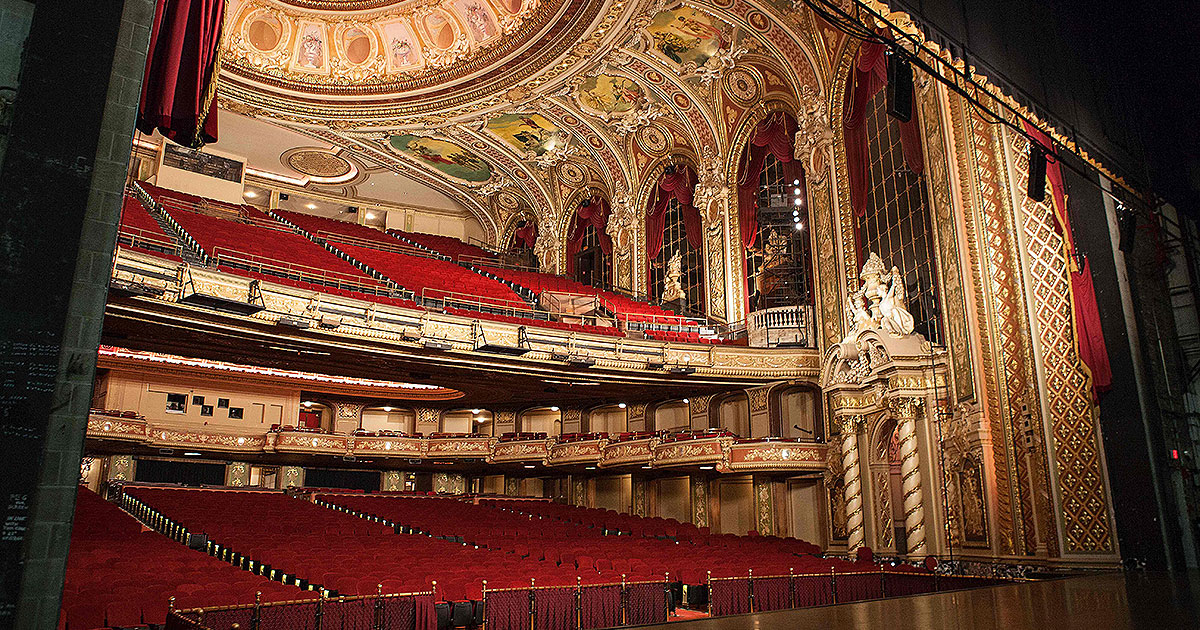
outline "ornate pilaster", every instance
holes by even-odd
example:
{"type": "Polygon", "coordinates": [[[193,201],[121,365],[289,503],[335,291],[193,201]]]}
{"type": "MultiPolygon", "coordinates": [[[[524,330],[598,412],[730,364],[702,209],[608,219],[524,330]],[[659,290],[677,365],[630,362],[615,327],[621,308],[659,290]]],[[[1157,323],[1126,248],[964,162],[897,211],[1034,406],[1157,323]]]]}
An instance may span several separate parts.
{"type": "Polygon", "coordinates": [[[467,490],[466,485],[466,479],[464,475],[456,473],[436,473],[433,478],[433,483],[434,491],[439,494],[465,494],[467,490]]]}
{"type": "Polygon", "coordinates": [[[298,466],[280,466],[279,482],[281,489],[300,487],[304,485],[305,479],[305,472],[303,468],[298,466]]]}
{"type": "Polygon", "coordinates": [[[712,395],[707,395],[690,398],[688,404],[689,411],[690,425],[693,429],[709,428],[712,420],[710,410],[711,401],[715,397],[712,395]]]}
{"type": "Polygon", "coordinates": [[[225,478],[225,485],[233,487],[245,487],[249,485],[250,481],[250,468],[248,464],[244,462],[231,462],[226,465],[225,478]]]}
{"type": "Polygon", "coordinates": [[[134,463],[131,455],[114,455],[109,458],[106,477],[106,480],[110,482],[114,481],[129,482],[134,480],[134,463]]]}
{"type": "Polygon", "coordinates": [[[391,492],[404,490],[403,481],[403,474],[399,471],[383,471],[381,474],[381,490],[391,492]]]}
{"type": "Polygon", "coordinates": [[[756,509],[756,529],[762,536],[769,536],[774,534],[774,496],[772,480],[768,478],[755,476],[753,486],[756,509]]]}
{"type": "Polygon", "coordinates": [[[635,477],[632,481],[632,510],[634,516],[644,517],[648,514],[647,503],[647,484],[646,480],[635,477]]]}
{"type": "Polygon", "coordinates": [[[521,492],[520,487],[521,483],[521,479],[509,476],[505,476],[505,483],[504,494],[507,496],[520,496],[521,492]]]}
{"type": "Polygon", "coordinates": [[[842,439],[841,447],[844,491],[845,495],[846,525],[848,536],[847,548],[852,551],[864,545],[865,533],[863,519],[863,500],[858,442],[859,434],[865,425],[865,419],[861,416],[845,416],[841,427],[842,439]]]}
{"type": "Polygon", "coordinates": [[[361,427],[363,404],[356,403],[338,402],[336,405],[336,415],[334,421],[334,428],[335,432],[344,433],[351,433],[356,429],[361,427]]]}
{"type": "Polygon", "coordinates": [[[690,479],[690,492],[692,500],[692,523],[698,527],[708,527],[709,522],[708,503],[708,481],[704,477],[692,476],[690,479]]]}
{"type": "Polygon", "coordinates": [[[905,522],[905,529],[908,554],[914,556],[924,555],[926,551],[926,535],[924,527],[925,515],[921,485],[919,456],[917,451],[916,420],[923,408],[923,400],[919,398],[900,398],[893,401],[892,410],[898,425],[901,468],[901,484],[905,522]]]}

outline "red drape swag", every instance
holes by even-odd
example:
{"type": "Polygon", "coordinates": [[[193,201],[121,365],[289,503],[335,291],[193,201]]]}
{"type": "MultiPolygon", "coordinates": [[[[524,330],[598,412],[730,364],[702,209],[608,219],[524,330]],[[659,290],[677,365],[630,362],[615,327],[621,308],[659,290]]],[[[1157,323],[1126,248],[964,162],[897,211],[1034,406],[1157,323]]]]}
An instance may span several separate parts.
{"type": "Polygon", "coordinates": [[[517,228],[514,232],[509,248],[511,249],[532,248],[536,241],[538,234],[537,223],[529,219],[523,227],[517,228]]]}
{"type": "Polygon", "coordinates": [[[606,228],[611,209],[608,200],[600,196],[589,197],[589,203],[585,205],[581,203],[577,210],[575,218],[568,233],[567,242],[567,275],[573,275],[575,270],[575,257],[582,248],[582,243],[586,234],[586,229],[589,225],[595,229],[602,251],[606,256],[612,253],[612,243],[611,238],[607,233],[606,228]]]}
{"type": "Polygon", "coordinates": [[[437,621],[435,607],[432,595],[418,595],[415,599],[415,630],[436,630],[437,626],[437,621]]]}
{"type": "Polygon", "coordinates": [[[747,248],[753,247],[758,235],[757,212],[757,201],[760,178],[767,156],[772,155],[784,165],[784,176],[790,190],[793,181],[799,180],[803,207],[807,207],[804,171],[801,162],[794,159],[794,141],[797,124],[791,116],[782,112],[774,112],[757,125],[742,156],[738,187],[739,230],[743,246],[747,248]]]}
{"type": "Polygon", "coordinates": [[[651,198],[651,207],[646,219],[647,241],[647,261],[653,260],[661,252],[664,242],[666,211],[671,200],[675,199],[679,202],[688,244],[694,249],[702,246],[702,227],[698,210],[692,205],[696,176],[693,170],[688,166],[679,166],[672,172],[663,174],[651,198]]]}
{"type": "Polygon", "coordinates": [[[137,129],[148,135],[157,130],[166,137],[184,146],[195,147],[217,140],[216,83],[219,66],[219,43],[225,8],[225,0],[158,0],[152,30],[137,119],[137,129]]]}
{"type": "MultiPolygon", "coordinates": [[[[847,170],[852,208],[859,217],[865,214],[868,194],[870,162],[866,123],[870,100],[888,83],[887,74],[886,44],[864,42],[857,53],[854,66],[849,74],[844,100],[844,137],[847,160],[847,170]]],[[[917,175],[923,173],[923,162],[920,135],[915,111],[909,123],[900,123],[900,138],[906,166],[917,175]]]]}
{"type": "MultiPolygon", "coordinates": [[[[1081,266],[1078,262],[1067,207],[1067,197],[1060,165],[1057,161],[1047,161],[1046,180],[1051,193],[1051,203],[1058,231],[1063,237],[1070,274],[1072,294],[1072,305],[1076,330],[1076,340],[1081,359],[1092,374],[1093,398],[1098,400],[1099,394],[1111,389],[1112,377],[1111,368],[1101,326],[1089,262],[1084,258],[1081,266]]],[[[1052,156],[1052,142],[1043,132],[1026,121],[1022,121],[1025,131],[1052,156]]]]}

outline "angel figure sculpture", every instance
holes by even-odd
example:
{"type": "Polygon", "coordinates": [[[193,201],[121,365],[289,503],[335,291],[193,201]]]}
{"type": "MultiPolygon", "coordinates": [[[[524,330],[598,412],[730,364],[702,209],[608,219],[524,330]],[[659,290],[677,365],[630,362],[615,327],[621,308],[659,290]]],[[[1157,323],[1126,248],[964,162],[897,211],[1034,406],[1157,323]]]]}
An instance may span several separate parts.
{"type": "Polygon", "coordinates": [[[914,319],[907,307],[904,281],[897,267],[893,266],[888,279],[888,287],[883,293],[879,306],[882,317],[880,323],[882,329],[893,336],[900,337],[912,334],[914,330],[914,319]]]}
{"type": "Polygon", "coordinates": [[[685,295],[681,282],[681,266],[682,262],[680,250],[676,250],[669,260],[663,282],[664,286],[662,297],[663,302],[672,302],[684,299],[685,295]]]}

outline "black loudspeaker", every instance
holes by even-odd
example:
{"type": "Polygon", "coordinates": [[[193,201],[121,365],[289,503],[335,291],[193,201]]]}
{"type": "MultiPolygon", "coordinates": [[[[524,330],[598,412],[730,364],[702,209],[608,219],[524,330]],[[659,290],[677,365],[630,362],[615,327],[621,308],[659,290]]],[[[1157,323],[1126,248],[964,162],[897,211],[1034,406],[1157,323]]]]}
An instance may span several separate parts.
{"type": "Polygon", "coordinates": [[[1134,249],[1136,237],[1137,221],[1136,215],[1133,211],[1121,204],[1117,205],[1117,219],[1119,235],[1119,242],[1118,246],[1119,250],[1125,254],[1131,254],[1134,249]]]}
{"type": "Polygon", "coordinates": [[[290,196],[286,193],[280,193],[279,196],[279,200],[284,201],[288,200],[290,196]]]}
{"type": "Polygon", "coordinates": [[[1029,172],[1027,190],[1027,197],[1037,202],[1042,202],[1045,198],[1046,174],[1047,159],[1045,151],[1035,143],[1031,143],[1029,158],[1029,172]]]}
{"type": "Polygon", "coordinates": [[[888,58],[887,71],[888,75],[887,92],[887,114],[901,122],[909,122],[912,117],[913,83],[913,73],[911,65],[901,52],[894,50],[888,52],[888,58]]]}

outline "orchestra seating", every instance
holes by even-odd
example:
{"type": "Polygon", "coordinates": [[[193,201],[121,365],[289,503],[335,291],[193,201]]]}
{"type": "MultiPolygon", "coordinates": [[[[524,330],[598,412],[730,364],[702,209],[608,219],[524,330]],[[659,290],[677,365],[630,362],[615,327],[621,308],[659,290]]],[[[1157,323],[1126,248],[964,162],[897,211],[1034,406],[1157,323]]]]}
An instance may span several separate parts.
{"type": "Polygon", "coordinates": [[[261,592],[264,601],[287,601],[305,598],[313,595],[239,569],[204,553],[192,550],[158,533],[145,528],[131,516],[87,489],[79,488],[77,496],[59,625],[59,629],[82,630],[112,626],[124,627],[165,623],[170,596],[176,597],[176,607],[186,607],[253,603],[256,592],[261,592]]]}
{"type": "MultiPolygon", "coordinates": [[[[620,581],[622,573],[631,580],[660,578],[669,575],[671,580],[692,584],[702,584],[710,570],[717,577],[745,575],[752,568],[759,575],[786,574],[790,570],[827,573],[831,568],[863,570],[867,565],[817,557],[821,548],[798,539],[756,536],[715,535],[693,525],[668,519],[644,518],[609,511],[578,508],[530,500],[482,500],[480,505],[450,499],[361,494],[357,495],[320,495],[316,498],[372,517],[383,518],[405,529],[461,541],[535,561],[545,568],[556,565],[560,571],[546,573],[545,579],[581,577],[584,584],[620,581]]],[[[490,576],[478,576],[489,579],[489,588],[496,585],[490,576]]]]}

